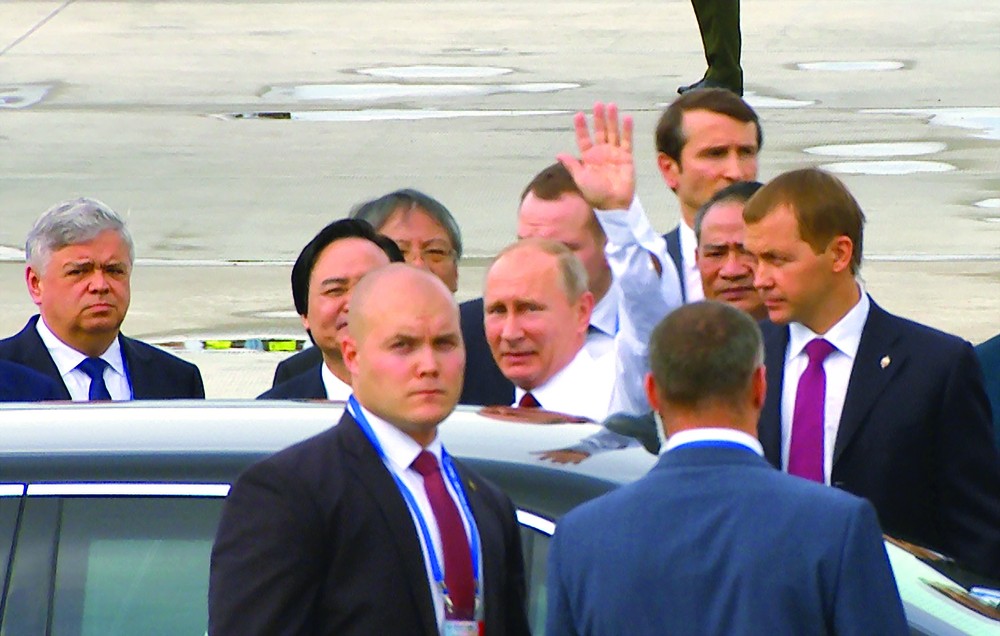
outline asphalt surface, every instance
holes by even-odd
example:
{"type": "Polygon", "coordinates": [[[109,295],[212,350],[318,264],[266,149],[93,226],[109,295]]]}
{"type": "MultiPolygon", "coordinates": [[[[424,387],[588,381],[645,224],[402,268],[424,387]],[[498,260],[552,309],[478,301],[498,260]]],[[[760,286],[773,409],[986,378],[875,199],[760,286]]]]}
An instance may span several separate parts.
{"type": "MultiPolygon", "coordinates": [[[[91,1],[43,2],[0,0],[0,335],[16,332],[34,310],[23,285],[23,239],[36,216],[59,200],[88,194],[127,214],[137,247],[132,306],[123,329],[130,335],[171,345],[202,368],[210,398],[253,396],[265,389],[281,353],[231,347],[282,347],[264,341],[303,338],[288,290],[289,263],[314,232],[361,200],[401,187],[418,187],[445,202],[461,222],[467,253],[461,272],[460,300],[479,295],[484,264],[514,235],[517,196],[532,175],[573,145],[571,114],[600,100],[613,101],[636,118],[639,193],[656,227],[666,231],[676,223],[678,206],[656,172],[652,130],[677,86],[700,78],[704,63],[694,15],[687,0],[532,2],[511,0],[382,2],[371,0],[312,2],[91,1]]],[[[966,1],[745,0],[742,5],[743,55],[748,100],[761,115],[765,136],[760,178],[802,166],[830,166],[846,181],[868,214],[863,281],[879,303],[893,311],[978,342],[1000,331],[1000,77],[1000,4],[966,1]],[[890,144],[881,146],[815,148],[856,144],[890,144]]]]}

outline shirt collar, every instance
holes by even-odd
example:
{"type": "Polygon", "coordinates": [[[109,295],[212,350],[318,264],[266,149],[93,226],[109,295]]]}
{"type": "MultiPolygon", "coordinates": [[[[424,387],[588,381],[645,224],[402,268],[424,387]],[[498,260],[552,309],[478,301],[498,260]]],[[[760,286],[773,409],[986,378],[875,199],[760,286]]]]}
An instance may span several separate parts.
{"type": "Polygon", "coordinates": [[[590,322],[591,326],[612,337],[616,336],[618,329],[618,311],[621,304],[621,291],[617,283],[613,281],[606,294],[596,303],[591,315],[590,322]]]}
{"type": "MultiPolygon", "coordinates": [[[[36,325],[36,330],[54,362],[62,378],[76,369],[79,364],[88,356],[68,345],[52,332],[43,319],[40,315],[36,325]]],[[[117,336],[106,351],[99,356],[108,363],[111,368],[120,375],[125,377],[125,372],[120,342],[117,336]]]]}
{"type": "Polygon", "coordinates": [[[324,361],[321,365],[321,376],[327,398],[328,400],[345,401],[349,398],[353,391],[351,386],[345,383],[332,372],[324,361]]]}
{"type": "Polygon", "coordinates": [[[380,445],[386,458],[391,463],[391,468],[397,472],[405,471],[409,468],[420,452],[426,450],[434,454],[440,464],[442,447],[439,436],[435,435],[434,439],[425,449],[412,438],[395,426],[370,412],[365,407],[361,406],[361,410],[380,445]]]}
{"type": "MultiPolygon", "coordinates": [[[[564,367],[551,376],[544,384],[534,388],[530,391],[544,409],[559,410],[553,404],[563,404],[566,400],[566,386],[585,387],[592,381],[591,367],[594,361],[585,347],[581,347],[574,358],[564,367]]],[[[515,404],[519,403],[521,398],[529,391],[515,385],[515,404]]]]}
{"type": "Polygon", "coordinates": [[[789,342],[787,351],[790,359],[800,354],[808,343],[814,339],[821,338],[826,340],[840,352],[846,355],[852,360],[856,357],[860,342],[862,332],[870,310],[870,301],[864,289],[859,284],[860,300],[845,315],[824,334],[817,334],[801,323],[794,322],[789,325],[789,342]]]}
{"type": "Polygon", "coordinates": [[[717,441],[739,444],[746,447],[762,457],[764,456],[762,445],[756,438],[744,432],[729,428],[699,428],[680,431],[670,436],[662,450],[661,454],[687,444],[698,442],[717,441]]]}

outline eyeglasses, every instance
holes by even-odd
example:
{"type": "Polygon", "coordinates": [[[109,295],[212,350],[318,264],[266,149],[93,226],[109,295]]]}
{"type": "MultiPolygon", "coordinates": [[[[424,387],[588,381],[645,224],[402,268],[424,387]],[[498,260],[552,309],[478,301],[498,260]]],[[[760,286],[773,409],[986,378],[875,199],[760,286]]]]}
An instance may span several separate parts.
{"type": "Polygon", "coordinates": [[[455,254],[454,250],[442,245],[434,244],[427,245],[417,250],[405,243],[401,243],[399,246],[406,262],[411,262],[416,259],[418,255],[423,262],[434,264],[440,264],[445,262],[454,258],[455,254]]]}

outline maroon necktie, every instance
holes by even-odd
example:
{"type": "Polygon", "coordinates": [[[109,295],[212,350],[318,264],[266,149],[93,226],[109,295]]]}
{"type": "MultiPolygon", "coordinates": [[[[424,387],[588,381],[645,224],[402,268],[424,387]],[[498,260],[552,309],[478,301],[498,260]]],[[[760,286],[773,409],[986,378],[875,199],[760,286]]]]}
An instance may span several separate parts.
{"type": "Polygon", "coordinates": [[[448,617],[463,620],[472,620],[474,611],[475,595],[470,547],[463,523],[457,507],[445,485],[437,458],[425,449],[415,459],[411,466],[423,477],[424,487],[439,529],[444,559],[444,573],[447,595],[454,607],[454,615],[448,617]]]}
{"type": "Polygon", "coordinates": [[[526,392],[519,401],[518,406],[521,408],[540,408],[541,406],[535,397],[530,392],[526,392]]]}
{"type": "Polygon", "coordinates": [[[806,344],[805,351],[808,357],[807,367],[799,379],[794,406],[788,468],[788,472],[824,484],[824,414],[826,391],[826,378],[822,363],[828,355],[836,349],[825,339],[815,339],[806,344]]]}

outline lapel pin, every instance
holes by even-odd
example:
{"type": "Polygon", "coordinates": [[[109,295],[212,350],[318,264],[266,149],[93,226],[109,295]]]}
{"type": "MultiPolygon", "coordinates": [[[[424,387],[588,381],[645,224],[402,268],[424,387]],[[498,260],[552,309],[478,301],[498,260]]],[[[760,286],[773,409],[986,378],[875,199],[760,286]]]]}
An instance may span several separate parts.
{"type": "Polygon", "coordinates": [[[891,358],[887,355],[883,357],[882,357],[880,361],[880,365],[882,369],[884,369],[888,367],[891,362],[891,358]]]}
{"type": "Polygon", "coordinates": [[[471,491],[477,491],[477,487],[475,483],[471,480],[469,480],[468,483],[469,486],[471,491]]]}

